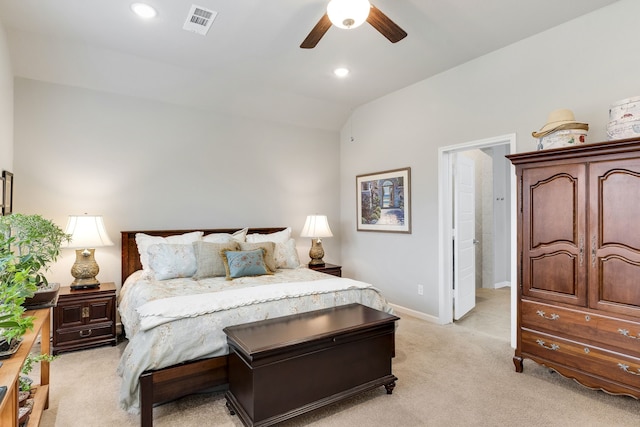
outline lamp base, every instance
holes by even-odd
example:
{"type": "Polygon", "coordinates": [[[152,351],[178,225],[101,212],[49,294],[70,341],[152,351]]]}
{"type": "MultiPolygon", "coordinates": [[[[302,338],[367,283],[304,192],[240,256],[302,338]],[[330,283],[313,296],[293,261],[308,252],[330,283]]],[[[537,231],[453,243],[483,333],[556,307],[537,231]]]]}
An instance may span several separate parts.
{"type": "Polygon", "coordinates": [[[78,249],[76,252],[76,259],[71,269],[71,274],[75,279],[70,286],[72,290],[82,289],[97,288],[100,286],[100,282],[95,277],[99,272],[99,267],[95,260],[94,255],[95,249],[78,249]]]}
{"type": "Polygon", "coordinates": [[[312,246],[309,252],[309,256],[311,260],[308,265],[319,266],[324,266],[325,264],[324,259],[323,261],[324,251],[322,245],[321,239],[317,238],[318,239],[312,239],[312,246]]]}

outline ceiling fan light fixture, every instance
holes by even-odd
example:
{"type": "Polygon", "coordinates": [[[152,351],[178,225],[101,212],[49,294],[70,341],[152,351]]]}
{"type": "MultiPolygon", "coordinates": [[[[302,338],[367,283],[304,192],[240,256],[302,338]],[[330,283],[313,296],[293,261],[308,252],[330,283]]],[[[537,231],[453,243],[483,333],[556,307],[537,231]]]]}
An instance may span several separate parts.
{"type": "Polygon", "coordinates": [[[347,29],[356,28],[366,21],[367,17],[368,17],[371,6],[368,0],[331,0],[327,7],[327,14],[332,24],[340,28],[347,29]]]}

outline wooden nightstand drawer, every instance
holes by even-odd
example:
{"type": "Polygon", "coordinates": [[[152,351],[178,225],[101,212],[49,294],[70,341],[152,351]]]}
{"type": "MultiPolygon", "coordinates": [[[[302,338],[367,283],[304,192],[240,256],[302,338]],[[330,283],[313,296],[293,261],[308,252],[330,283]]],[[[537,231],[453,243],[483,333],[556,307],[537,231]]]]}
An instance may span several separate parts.
{"type": "Polygon", "coordinates": [[[57,305],[54,309],[53,318],[54,329],[53,334],[53,353],[82,349],[105,344],[116,345],[115,323],[116,303],[115,285],[111,283],[102,283],[99,288],[91,289],[72,290],[68,287],[61,288],[57,305]]]}
{"type": "Polygon", "coordinates": [[[104,324],[102,325],[96,325],[92,327],[76,328],[71,328],[59,331],[58,332],[58,337],[57,344],[61,345],[70,346],[72,345],[81,347],[81,348],[88,344],[97,340],[102,341],[106,338],[108,339],[112,339],[112,324],[104,324]]]}
{"type": "Polygon", "coordinates": [[[321,266],[317,266],[309,265],[308,267],[313,270],[318,271],[339,277],[341,277],[341,271],[342,267],[339,265],[337,265],[326,263],[325,264],[321,266]]]}

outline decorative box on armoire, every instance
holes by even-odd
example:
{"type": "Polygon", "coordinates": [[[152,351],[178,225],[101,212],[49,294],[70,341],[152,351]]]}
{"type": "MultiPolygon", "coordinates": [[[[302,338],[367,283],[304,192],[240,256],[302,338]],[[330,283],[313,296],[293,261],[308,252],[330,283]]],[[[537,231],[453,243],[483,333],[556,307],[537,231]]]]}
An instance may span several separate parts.
{"type": "Polygon", "coordinates": [[[523,371],[523,359],[527,358],[544,365],[589,387],[640,398],[640,139],[629,139],[511,155],[507,156],[515,166],[518,182],[518,253],[518,317],[517,346],[513,360],[518,373],[523,371]]]}
{"type": "Polygon", "coordinates": [[[72,290],[68,287],[61,287],[57,304],[53,310],[53,355],[65,351],[79,350],[107,344],[116,345],[116,291],[115,284],[111,282],[101,283],[99,288],[72,290]]]}

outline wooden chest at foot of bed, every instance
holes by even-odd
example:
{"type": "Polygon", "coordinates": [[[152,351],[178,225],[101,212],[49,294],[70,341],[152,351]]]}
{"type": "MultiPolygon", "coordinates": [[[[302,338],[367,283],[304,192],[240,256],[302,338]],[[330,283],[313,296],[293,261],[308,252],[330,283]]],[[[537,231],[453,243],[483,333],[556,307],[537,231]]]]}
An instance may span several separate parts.
{"type": "Polygon", "coordinates": [[[395,344],[395,322],[400,318],[356,303],[338,307],[228,327],[224,329],[230,349],[228,362],[229,390],[226,394],[227,405],[232,415],[237,413],[246,426],[268,426],[339,401],[366,390],[382,386],[391,394],[397,379],[392,373],[392,360],[395,344]]]}

